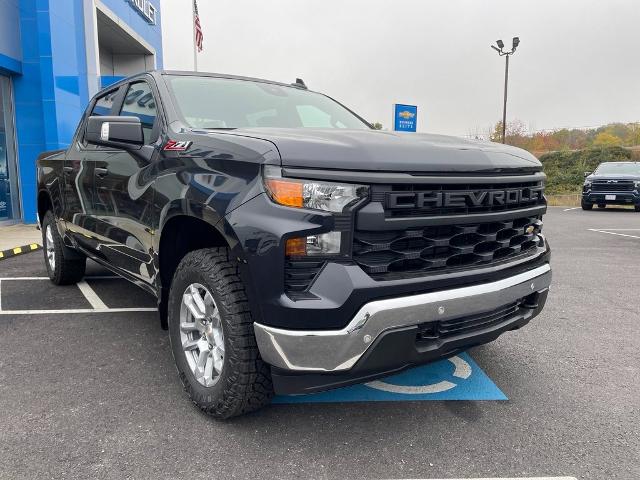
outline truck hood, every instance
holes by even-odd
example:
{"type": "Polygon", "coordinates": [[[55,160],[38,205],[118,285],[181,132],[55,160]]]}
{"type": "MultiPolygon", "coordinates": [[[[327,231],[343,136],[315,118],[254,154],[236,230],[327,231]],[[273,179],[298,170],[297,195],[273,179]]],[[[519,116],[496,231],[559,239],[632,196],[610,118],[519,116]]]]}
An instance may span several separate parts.
{"type": "Polygon", "coordinates": [[[592,174],[587,177],[588,182],[589,181],[614,180],[623,180],[627,181],[631,180],[636,181],[640,181],[640,175],[626,174],[592,174]]]}
{"type": "Polygon", "coordinates": [[[430,173],[444,172],[485,173],[525,173],[542,170],[540,162],[531,154],[521,149],[500,144],[440,135],[365,130],[258,128],[245,128],[223,132],[227,135],[235,135],[262,139],[270,142],[276,146],[281,156],[282,166],[327,169],[430,173]]]}

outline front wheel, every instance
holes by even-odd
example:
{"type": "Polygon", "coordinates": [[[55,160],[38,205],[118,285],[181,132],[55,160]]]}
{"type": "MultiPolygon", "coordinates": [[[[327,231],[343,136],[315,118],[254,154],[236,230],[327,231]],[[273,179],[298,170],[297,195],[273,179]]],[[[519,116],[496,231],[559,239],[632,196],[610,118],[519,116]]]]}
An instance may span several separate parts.
{"type": "Polygon", "coordinates": [[[273,390],[269,366],[262,361],[255,339],[251,312],[236,260],[231,257],[227,248],[212,248],[190,252],[181,261],[174,275],[169,294],[168,317],[170,341],[179,376],[189,397],[204,412],[217,418],[228,418],[253,411],[269,403],[273,395],[273,390]]]}
{"type": "Polygon", "coordinates": [[[583,200],[581,203],[581,206],[583,210],[592,210],[593,208],[593,204],[587,203],[583,200]]]}
{"type": "Polygon", "coordinates": [[[42,228],[44,257],[48,275],[51,281],[57,285],[66,285],[76,283],[82,279],[85,273],[86,265],[86,257],[79,253],[64,245],[63,240],[58,231],[54,217],[51,211],[48,211],[43,218],[42,228]]]}

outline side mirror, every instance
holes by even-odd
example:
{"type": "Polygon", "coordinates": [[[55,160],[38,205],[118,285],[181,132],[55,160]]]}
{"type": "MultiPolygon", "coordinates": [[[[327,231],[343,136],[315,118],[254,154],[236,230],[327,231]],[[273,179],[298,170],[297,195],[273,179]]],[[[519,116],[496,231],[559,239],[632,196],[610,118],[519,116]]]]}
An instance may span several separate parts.
{"type": "Polygon", "coordinates": [[[142,126],[140,119],[134,116],[90,116],[87,121],[85,136],[86,141],[92,144],[121,149],[131,149],[138,150],[144,143],[144,138],[142,126]]]}
{"type": "Polygon", "coordinates": [[[592,174],[592,172],[584,172],[584,176],[585,178],[592,174]]]}

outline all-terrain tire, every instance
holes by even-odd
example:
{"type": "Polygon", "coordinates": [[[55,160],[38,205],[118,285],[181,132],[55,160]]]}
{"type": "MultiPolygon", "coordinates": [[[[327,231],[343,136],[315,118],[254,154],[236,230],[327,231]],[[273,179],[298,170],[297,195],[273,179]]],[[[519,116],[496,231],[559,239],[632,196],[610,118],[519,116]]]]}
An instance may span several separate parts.
{"type": "Polygon", "coordinates": [[[584,210],[592,210],[593,208],[593,204],[589,203],[585,203],[583,200],[581,203],[581,208],[584,210]]]}
{"type": "Polygon", "coordinates": [[[65,285],[74,284],[81,280],[84,276],[86,267],[86,256],[64,245],[63,241],[58,231],[53,213],[48,210],[43,219],[42,226],[43,246],[44,258],[49,278],[55,285],[65,285]],[[53,261],[50,255],[53,254],[53,261]]]}
{"type": "Polygon", "coordinates": [[[269,403],[274,394],[269,366],[261,359],[254,334],[252,313],[248,301],[244,285],[239,274],[239,266],[235,258],[231,257],[228,248],[211,248],[190,252],[180,262],[173,277],[168,300],[168,323],[171,346],[179,376],[190,399],[204,412],[214,417],[224,419],[254,411],[269,403]],[[202,285],[211,293],[220,316],[224,339],[224,352],[223,365],[216,383],[208,387],[198,382],[187,361],[180,335],[182,297],[188,287],[194,283],[202,285]]]}
{"type": "Polygon", "coordinates": [[[606,208],[606,204],[598,204],[598,208],[600,209],[604,209],[606,208]]]}
{"type": "Polygon", "coordinates": [[[640,205],[635,205],[634,208],[636,212],[640,212],[640,205]]]}

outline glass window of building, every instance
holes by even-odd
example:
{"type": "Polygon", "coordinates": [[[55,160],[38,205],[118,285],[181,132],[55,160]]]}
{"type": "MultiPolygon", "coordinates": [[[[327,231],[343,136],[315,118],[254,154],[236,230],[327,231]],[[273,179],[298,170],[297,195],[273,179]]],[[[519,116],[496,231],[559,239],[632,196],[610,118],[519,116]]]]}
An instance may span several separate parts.
{"type": "Polygon", "coordinates": [[[0,75],[0,222],[10,220],[18,216],[18,205],[15,172],[15,151],[14,146],[13,111],[11,104],[10,79],[7,77],[0,75]]]}

